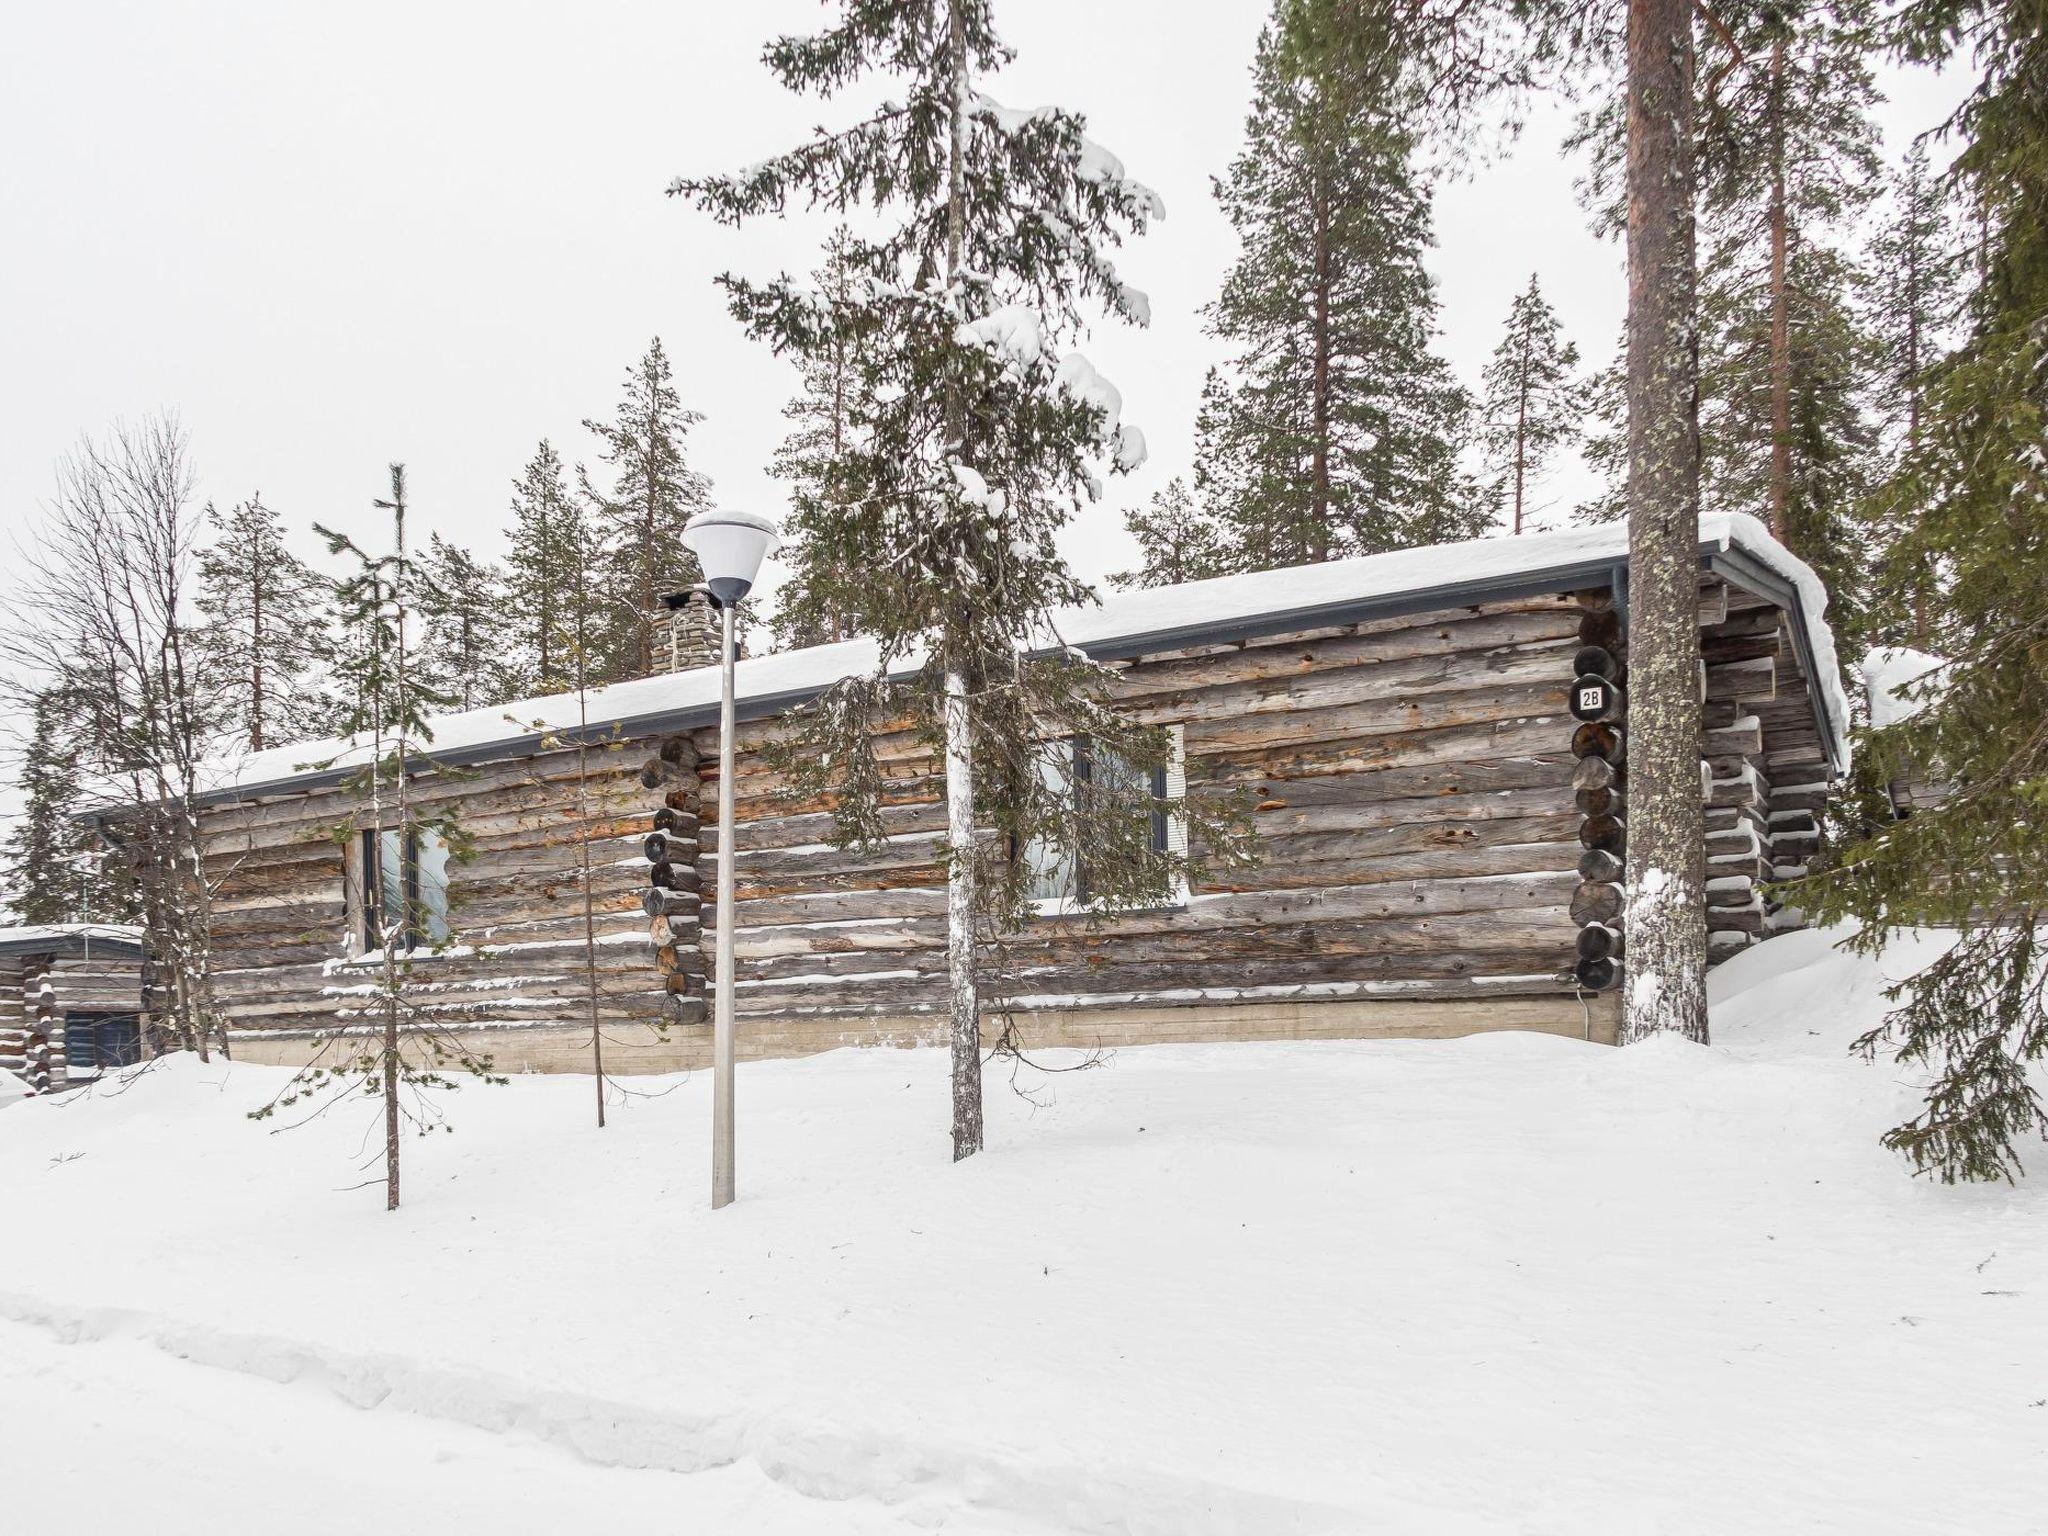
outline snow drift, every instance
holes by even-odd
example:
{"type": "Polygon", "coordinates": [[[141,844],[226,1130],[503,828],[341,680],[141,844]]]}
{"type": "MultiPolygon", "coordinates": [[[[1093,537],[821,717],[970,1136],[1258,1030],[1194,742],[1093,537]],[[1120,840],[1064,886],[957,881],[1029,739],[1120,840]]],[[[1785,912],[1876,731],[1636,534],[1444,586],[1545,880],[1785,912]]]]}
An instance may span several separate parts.
{"type": "MultiPolygon", "coordinates": [[[[708,1210],[708,1079],[649,1082],[597,1132],[579,1079],[535,1078],[459,1094],[453,1135],[408,1145],[407,1207],[390,1217],[360,1188],[367,1107],[276,1136],[240,1117],[273,1088],[273,1070],[174,1060],[131,1085],[0,1115],[0,1164],[10,1175],[8,1263],[0,1277],[0,1414],[29,1421],[60,1386],[111,1403],[138,1352],[265,1395],[236,1421],[261,1450],[296,1403],[416,1435],[516,1438],[578,1478],[621,1478],[616,1530],[671,1528],[698,1489],[760,1504],[752,1529],[908,1530],[1158,1532],[2037,1531],[2048,1500],[2048,1186],[1949,1189],[1913,1180],[1875,1139],[1913,1105],[1913,1084],[1844,1050],[1882,1011],[1885,980],[1934,952],[1932,938],[1876,967],[1801,932],[1732,959],[1713,976],[1715,1046],[1662,1041],[1624,1051],[1523,1034],[1438,1042],[1160,1047],[1122,1052],[1101,1070],[1028,1081],[1035,1102],[991,1087],[990,1152],[956,1168],[948,1162],[942,1052],[877,1050],[742,1068],[740,1204],[708,1210]],[[638,1480],[659,1473],[674,1497],[642,1498],[638,1480]]],[[[152,1487],[105,1474],[102,1444],[39,1453],[57,1498],[90,1469],[108,1520],[143,1517],[152,1487]]],[[[459,1493],[505,1460],[472,1448],[449,1474],[439,1529],[486,1528],[491,1504],[459,1493]]],[[[347,1499],[295,1506],[296,1529],[347,1529],[347,1499]]],[[[230,1438],[210,1486],[231,1515],[243,1447],[230,1438]]]]}

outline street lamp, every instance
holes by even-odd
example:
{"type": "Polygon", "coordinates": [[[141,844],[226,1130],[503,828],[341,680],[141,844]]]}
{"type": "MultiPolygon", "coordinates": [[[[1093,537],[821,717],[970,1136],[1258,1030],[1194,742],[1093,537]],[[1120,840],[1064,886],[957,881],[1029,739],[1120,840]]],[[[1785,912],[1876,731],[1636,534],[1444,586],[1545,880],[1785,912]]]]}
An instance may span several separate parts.
{"type": "Polygon", "coordinates": [[[762,562],[780,543],[774,522],[766,517],[738,511],[706,511],[691,518],[683,531],[682,542],[698,557],[710,593],[721,614],[721,694],[714,1022],[713,1105],[713,1209],[721,1208],[734,1200],[734,851],[735,611],[754,583],[762,562]]]}

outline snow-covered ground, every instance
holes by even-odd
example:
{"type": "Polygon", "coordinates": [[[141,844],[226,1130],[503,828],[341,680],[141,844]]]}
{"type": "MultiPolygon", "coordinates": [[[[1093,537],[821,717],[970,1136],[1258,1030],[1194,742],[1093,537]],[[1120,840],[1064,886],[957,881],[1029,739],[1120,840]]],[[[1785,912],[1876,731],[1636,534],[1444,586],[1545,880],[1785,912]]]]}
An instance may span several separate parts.
{"type": "Polygon", "coordinates": [[[741,1203],[708,1210],[708,1078],[661,1081],[593,1128],[588,1079],[530,1078],[454,1099],[455,1134],[408,1145],[406,1208],[390,1216],[370,1178],[368,1106],[277,1135],[240,1115],[275,1087],[274,1070],[173,1060],[127,1089],[32,1103],[0,1118],[6,1216],[0,1262],[0,1437],[8,1446],[7,1529],[360,1531],[1135,1532],[2019,1532],[2048,1530],[2048,1185],[1953,1189],[1915,1180],[1875,1140],[1914,1103],[1897,1067],[1848,1059],[1845,1043],[1883,1008],[1880,973],[1808,933],[1780,938],[1717,971],[1714,1048],[1664,1041],[1621,1051],[1530,1035],[1443,1042],[1172,1047],[1120,1052],[1105,1068],[1036,1082],[1036,1106],[991,1079],[990,1151],[949,1164],[941,1054],[877,1050],[741,1069],[741,1203]]]}

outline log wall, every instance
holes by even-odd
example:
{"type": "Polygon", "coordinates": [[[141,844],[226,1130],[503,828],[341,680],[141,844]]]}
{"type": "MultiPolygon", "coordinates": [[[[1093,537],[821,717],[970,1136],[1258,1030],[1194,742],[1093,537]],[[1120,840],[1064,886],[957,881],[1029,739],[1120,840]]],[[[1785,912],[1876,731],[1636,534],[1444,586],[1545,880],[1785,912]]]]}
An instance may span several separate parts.
{"type": "MultiPolygon", "coordinates": [[[[1575,914],[1588,810],[1566,697],[1597,600],[1565,594],[1155,654],[1117,664],[1114,691],[1137,718],[1181,727],[1190,796],[1246,795],[1256,824],[1257,863],[1218,876],[1179,907],[1106,919],[1041,917],[1017,938],[1014,996],[1029,1041],[1097,1045],[1220,1038],[1441,1034],[1510,1026],[1613,1039],[1614,992],[1585,985],[1581,931],[1607,916],[1575,914]]],[[[608,1067],[629,1071],[697,1064],[710,1056],[704,993],[718,836],[701,811],[717,802],[716,730],[681,738],[614,742],[587,757],[560,750],[416,783],[423,801],[457,803],[477,857],[450,870],[454,949],[415,961],[422,1005],[515,1069],[588,1070],[582,859],[589,840],[598,941],[597,992],[608,1067]]],[[[934,847],[944,822],[939,766],[911,732],[883,732],[875,748],[890,784],[880,849],[835,849],[829,803],[794,801],[762,751],[787,722],[742,723],[735,766],[739,1052],[750,1058],[936,1037],[944,1010],[944,891],[934,847]]],[[[370,976],[343,954],[345,792],[325,789],[218,808],[207,815],[219,988],[244,1059],[299,1060],[370,976]]],[[[1701,608],[1710,658],[1701,752],[1713,767],[1716,952],[1781,920],[1754,901],[1756,884],[1802,845],[1797,812],[1827,775],[1776,611],[1707,590],[1701,608]]]]}

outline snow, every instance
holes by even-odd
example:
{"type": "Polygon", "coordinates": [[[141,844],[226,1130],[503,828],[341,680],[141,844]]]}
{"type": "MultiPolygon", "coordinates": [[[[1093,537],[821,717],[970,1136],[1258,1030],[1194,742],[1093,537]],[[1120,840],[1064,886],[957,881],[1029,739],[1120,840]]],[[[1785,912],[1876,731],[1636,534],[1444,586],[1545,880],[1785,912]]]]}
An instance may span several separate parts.
{"type": "Polygon", "coordinates": [[[1734,956],[1712,976],[1714,1046],[1663,1038],[1624,1050],[1523,1033],[1429,1042],[1276,1043],[1121,1050],[1096,1071],[1027,1079],[1035,1104],[991,1074],[989,1152],[951,1165],[943,1051],[877,1049],[740,1067],[740,1202],[708,1210],[709,1074],[643,1082],[594,1130],[588,1078],[526,1077],[452,1098],[454,1134],[407,1142],[406,1206],[389,1216],[361,1170],[371,1104],[275,1135],[240,1114],[276,1089],[280,1070],[175,1057],[139,1077],[0,1114],[11,1240],[0,1282],[0,1418],[29,1477],[10,1480],[10,1529],[248,1529],[280,1512],[295,1532],[582,1530],[602,1508],[606,1530],[1295,1533],[2034,1532],[2048,1500],[2048,1184],[1951,1188],[1912,1178],[1876,1138],[1917,1103],[1909,1073],[1846,1051],[1887,1007],[1881,989],[1939,951],[1930,935],[1873,965],[1812,932],[1779,936],[1734,956]]]}
{"type": "Polygon", "coordinates": [[[1913,684],[1948,665],[1946,659],[1906,647],[1878,647],[1867,654],[1860,668],[1869,703],[1871,727],[1881,729],[1913,717],[1926,708],[1930,700],[1922,697],[1907,697],[1913,684]]]}
{"type": "Polygon", "coordinates": [[[0,945],[10,949],[32,948],[36,945],[77,939],[89,943],[94,940],[113,940],[132,944],[140,942],[143,931],[139,926],[101,923],[73,923],[67,924],[0,926],[0,945]]]}
{"type": "MultiPolygon", "coordinates": [[[[1494,537],[1122,593],[1055,615],[1052,640],[1090,650],[1161,632],[1198,631],[1347,603],[1386,601],[1456,583],[1530,576],[1628,558],[1626,525],[1608,524],[1556,532],[1494,537]]],[[[1838,752],[1846,762],[1849,711],[1817,576],[1772,537],[1761,521],[1744,514],[1718,514],[1701,520],[1701,551],[1740,550],[1796,586],[1828,724],[1838,752]]],[[[871,673],[882,660],[872,641],[856,640],[744,659],[737,667],[736,692],[741,706],[815,693],[846,677],[871,673]]],[[[630,734],[635,722],[696,710],[714,721],[720,689],[717,668],[704,668],[591,689],[587,702],[591,728],[630,734]]],[[[577,696],[566,693],[441,716],[432,721],[434,751],[465,752],[533,735],[575,730],[580,719],[577,696]]],[[[213,792],[279,786],[304,773],[362,764],[370,753],[365,742],[335,740],[267,749],[208,765],[203,786],[213,792]]],[[[1071,355],[1061,366],[1074,365],[1069,389],[1109,391],[1100,397],[1113,422],[1122,405],[1105,379],[1071,355]]],[[[893,659],[892,671],[905,676],[922,663],[915,656],[893,659]]]]}

